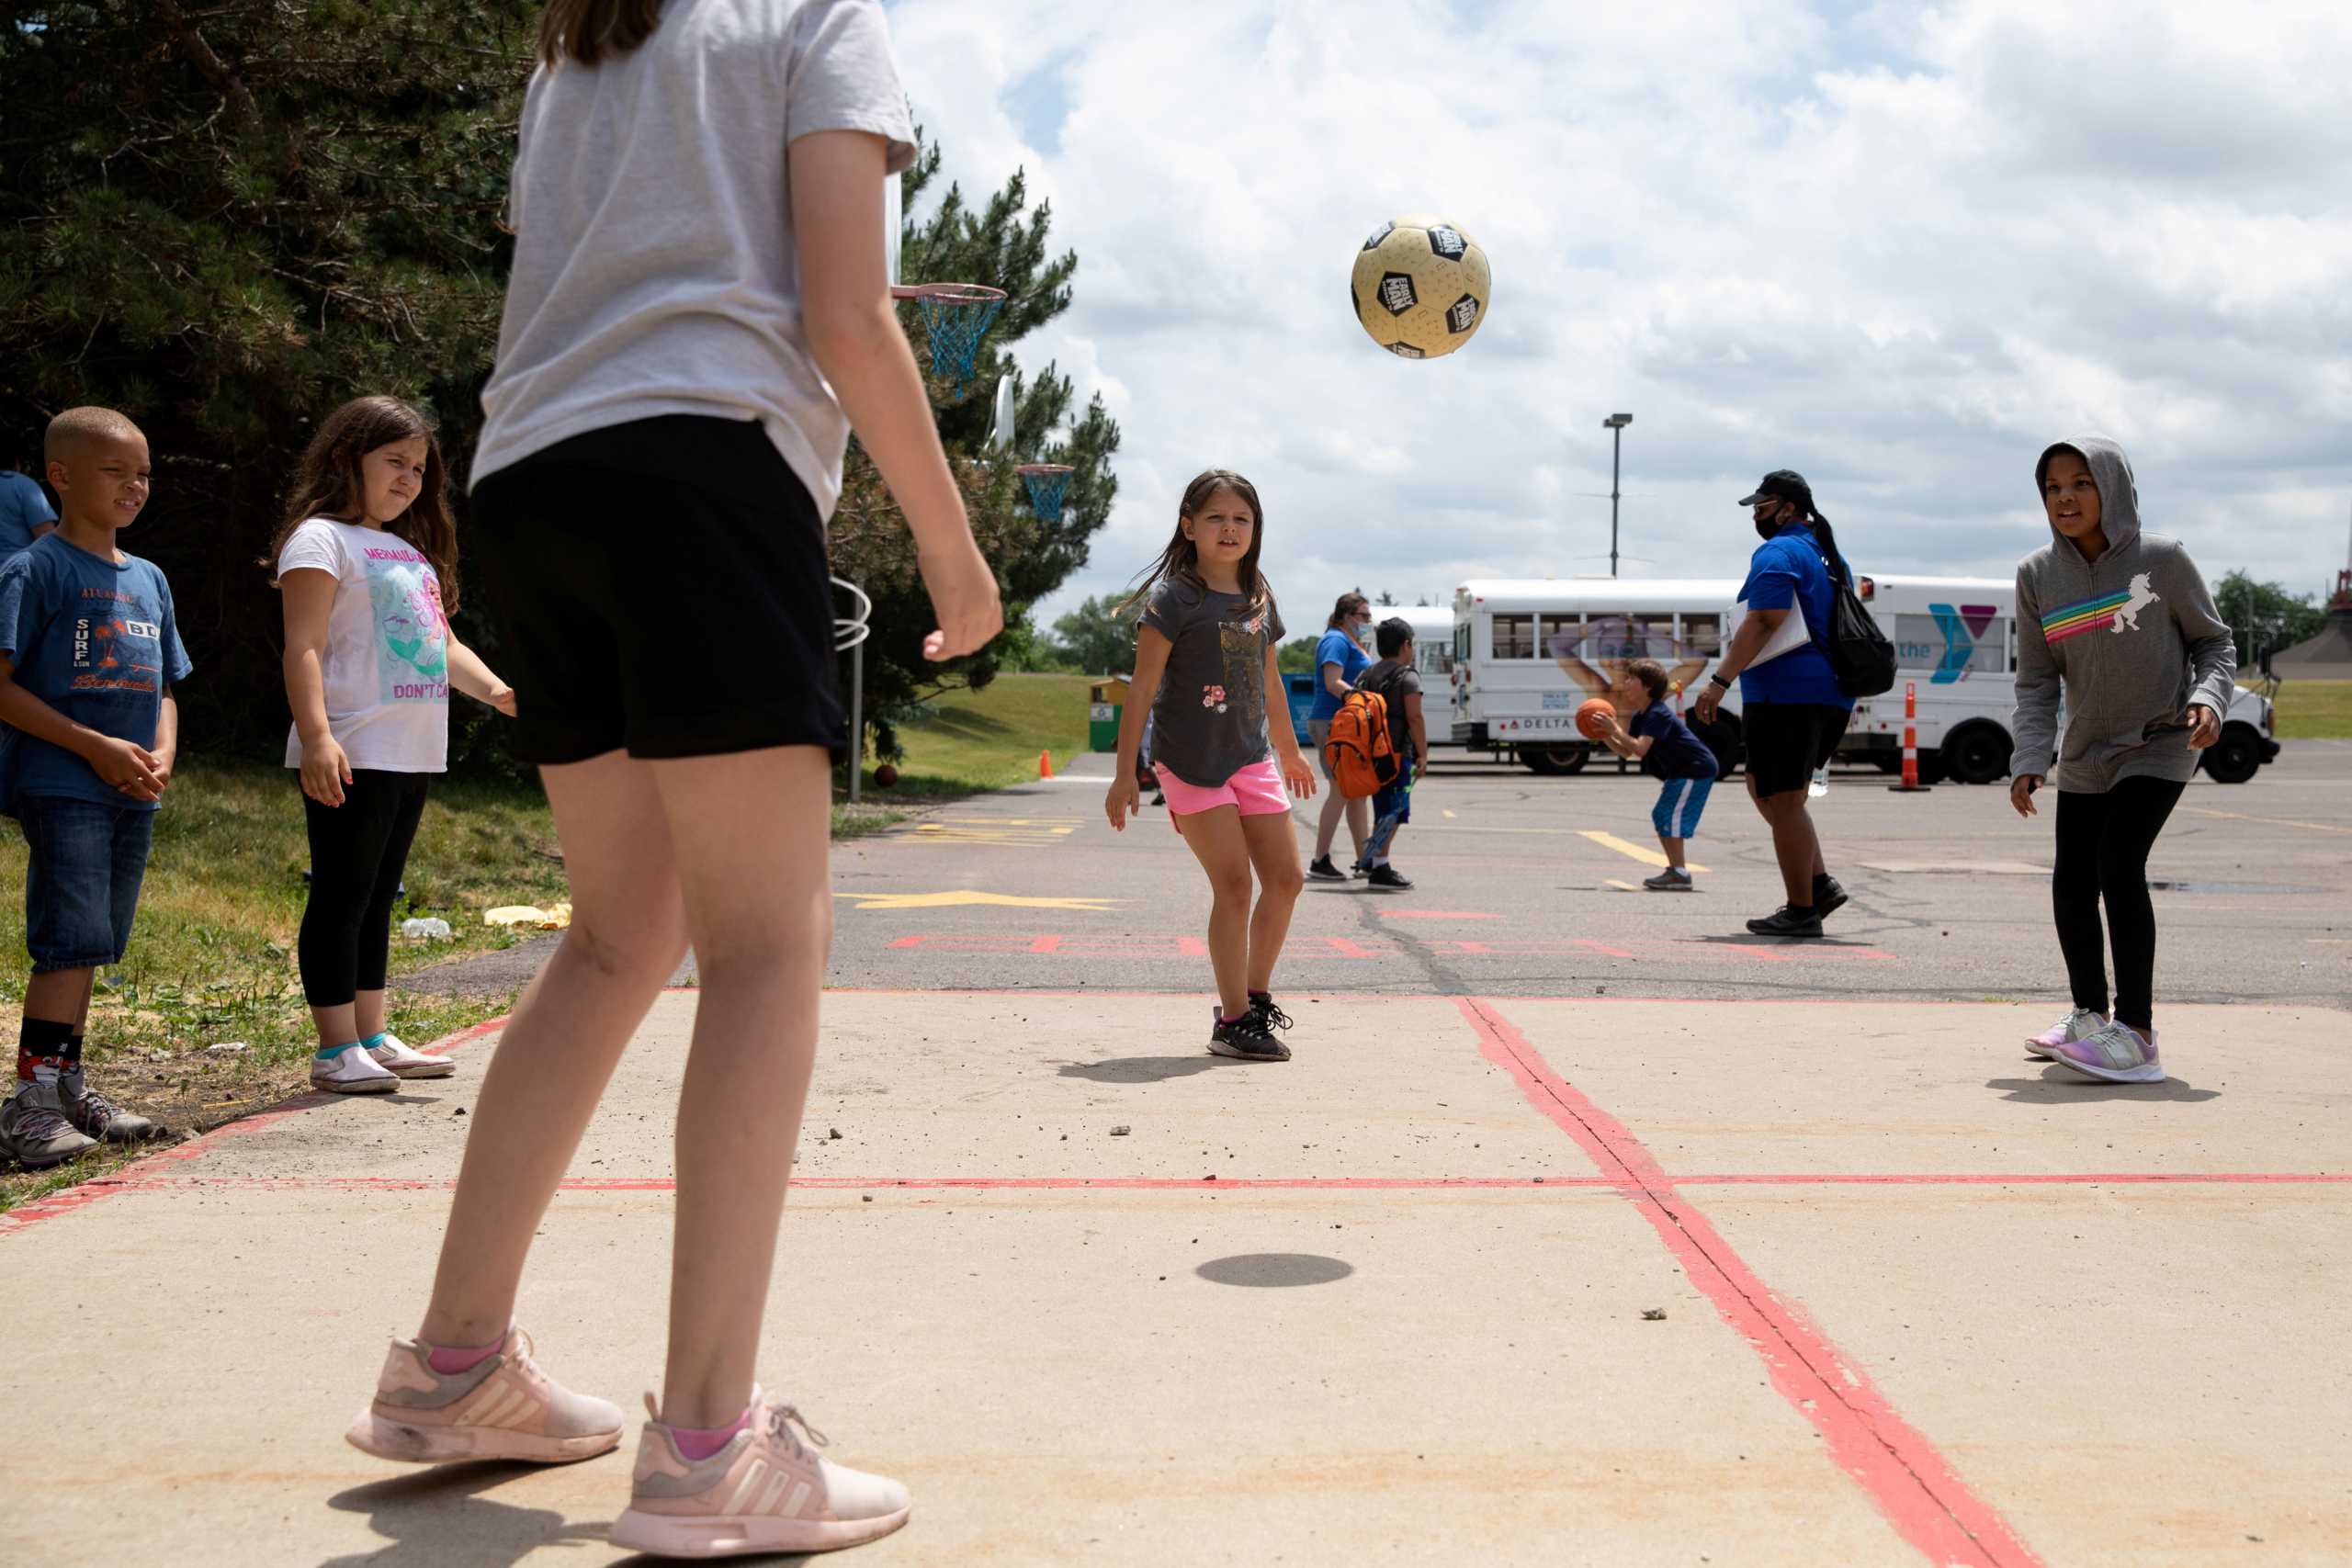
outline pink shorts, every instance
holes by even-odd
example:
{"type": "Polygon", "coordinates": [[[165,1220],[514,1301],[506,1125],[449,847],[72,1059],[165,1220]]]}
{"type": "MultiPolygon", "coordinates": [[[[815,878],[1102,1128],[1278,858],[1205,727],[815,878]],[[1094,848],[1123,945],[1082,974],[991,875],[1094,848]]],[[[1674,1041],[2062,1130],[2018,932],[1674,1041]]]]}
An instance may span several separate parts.
{"type": "Polygon", "coordinates": [[[1163,765],[1155,765],[1155,773],[1166,795],[1172,826],[1181,833],[1181,817],[1232,806],[1243,816],[1287,814],[1291,808],[1288,793],[1277,763],[1270,758],[1241,768],[1217,786],[1200,786],[1182,781],[1163,765]]]}

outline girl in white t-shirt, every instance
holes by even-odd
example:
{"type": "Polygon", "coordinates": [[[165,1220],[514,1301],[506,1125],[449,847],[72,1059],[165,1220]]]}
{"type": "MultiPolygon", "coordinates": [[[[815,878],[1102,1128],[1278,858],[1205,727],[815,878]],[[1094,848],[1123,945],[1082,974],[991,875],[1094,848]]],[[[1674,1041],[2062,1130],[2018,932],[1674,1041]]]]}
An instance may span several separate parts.
{"type": "MultiPolygon", "coordinates": [[[[609,1530],[616,1548],[692,1556],[824,1550],[875,1539],[909,1517],[904,1487],[822,1460],[793,1405],[758,1394],[754,1373],[764,1326],[804,1356],[821,1357],[829,1336],[808,1291],[769,1303],[785,1191],[811,1075],[831,921],[828,852],[832,765],[851,749],[838,689],[825,538],[851,426],[903,510],[938,619],[924,651],[942,660],[975,651],[1001,629],[1001,612],[888,288],[885,183],[914,159],[913,130],[878,0],[548,0],[508,194],[515,250],[470,486],[468,547],[500,629],[500,656],[520,695],[516,750],[538,767],[556,820],[573,903],[571,926],[509,1019],[476,1104],[429,1305],[416,1338],[395,1340],[349,1441],[390,1460],[583,1459],[619,1443],[620,1409],[550,1381],[511,1321],[531,1244],[617,1061],[692,942],[700,987],[675,1123],[677,1179],[662,1399],[641,1435],[630,1504],[609,1530]]],[[[630,1322],[660,1319],[660,1283],[615,1278],[630,1322]]]]}
{"type": "Polygon", "coordinates": [[[284,680],[293,717],[285,765],[300,770],[312,875],[297,951],[300,972],[321,1042],[310,1075],[315,1088],[344,1093],[387,1092],[405,1078],[447,1076],[450,1059],[415,1052],[387,1031],[385,989],[391,911],[432,774],[446,771],[451,685],[513,716],[514,694],[450,632],[446,612],[456,604],[456,542],[437,444],[421,414],[392,397],[366,397],[343,405],[322,424],[301,460],[280,531],[266,559],[282,594],[285,628],[284,680]]]}

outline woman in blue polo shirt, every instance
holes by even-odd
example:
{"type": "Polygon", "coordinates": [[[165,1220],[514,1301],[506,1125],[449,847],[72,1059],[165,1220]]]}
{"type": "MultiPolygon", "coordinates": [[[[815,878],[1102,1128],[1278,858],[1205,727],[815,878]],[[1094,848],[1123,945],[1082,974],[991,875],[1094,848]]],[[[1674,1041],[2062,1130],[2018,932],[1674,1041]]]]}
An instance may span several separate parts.
{"type": "Polygon", "coordinates": [[[1816,511],[1807,481],[1792,470],[1775,470],[1738,504],[1752,507],[1755,528],[1761,538],[1738,596],[1749,611],[1693,706],[1702,723],[1713,722],[1720,698],[1736,678],[1740,683],[1748,791],[1771,830],[1787,901],[1775,914],[1747,920],[1748,931],[1763,936],[1820,937],[1823,918],[1848,901],[1841,886],[1828,874],[1808,807],[1807,784],[1815,770],[1826,764],[1845,733],[1855,701],[1842,692],[1821,640],[1830,625],[1834,596],[1833,573],[1841,580],[1848,572],[1827,523],[1816,511]],[[1809,640],[1760,664],[1749,665],[1777,626],[1792,612],[1801,612],[1809,640]]]}
{"type": "Polygon", "coordinates": [[[1333,865],[1329,854],[1341,816],[1345,815],[1358,863],[1362,862],[1370,827],[1369,800],[1346,798],[1340,794],[1324,749],[1330,724],[1347,693],[1374,661],[1359,641],[1373,620],[1369,600],[1359,592],[1340,595],[1316,651],[1317,689],[1307,728],[1326,780],[1335,785],[1327,791],[1318,821],[1314,858],[1306,868],[1306,876],[1317,880],[1345,881],[1349,875],[1333,865]]]}

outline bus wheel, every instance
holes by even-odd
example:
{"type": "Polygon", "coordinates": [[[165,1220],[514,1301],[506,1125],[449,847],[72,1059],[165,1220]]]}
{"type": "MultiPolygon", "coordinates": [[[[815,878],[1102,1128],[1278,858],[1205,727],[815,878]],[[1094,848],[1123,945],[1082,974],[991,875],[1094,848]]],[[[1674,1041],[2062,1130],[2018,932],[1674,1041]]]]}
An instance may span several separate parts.
{"type": "Polygon", "coordinates": [[[1963,726],[1957,734],[1947,737],[1940,750],[1944,770],[1958,782],[1970,784],[1985,784],[1996,782],[2007,774],[2011,747],[2008,737],[1989,723],[1963,726]]]}
{"type": "Polygon", "coordinates": [[[2248,782],[2260,767],[2261,753],[2258,737],[2249,725],[2225,724],[2220,740],[2200,754],[2200,762],[2206,773],[2218,783],[2233,784],[2248,782]]]}
{"type": "Polygon", "coordinates": [[[1531,771],[1542,776],[1555,776],[1573,773],[1581,770],[1589,759],[1590,748],[1579,744],[1537,745],[1522,745],[1519,749],[1519,760],[1531,771]]]}

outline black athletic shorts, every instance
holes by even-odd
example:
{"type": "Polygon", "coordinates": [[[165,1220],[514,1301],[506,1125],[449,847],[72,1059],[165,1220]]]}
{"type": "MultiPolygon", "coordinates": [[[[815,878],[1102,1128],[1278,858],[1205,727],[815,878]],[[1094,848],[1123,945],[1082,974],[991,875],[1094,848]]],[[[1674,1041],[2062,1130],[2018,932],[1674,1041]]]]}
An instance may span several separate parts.
{"type": "Polygon", "coordinates": [[[1844,736],[1851,716],[1850,709],[1826,705],[1758,701],[1744,704],[1741,713],[1746,763],[1755,795],[1763,796],[1805,788],[1814,772],[1828,762],[1844,736]]]}
{"type": "Polygon", "coordinates": [[[632,758],[673,759],[792,745],[821,746],[845,755],[848,737],[839,693],[825,532],[811,497],[756,422],[676,414],[625,423],[578,435],[486,477],[474,487],[464,550],[483,589],[497,638],[488,661],[516,691],[515,753],[531,763],[562,765],[624,749],[632,758]]]}

